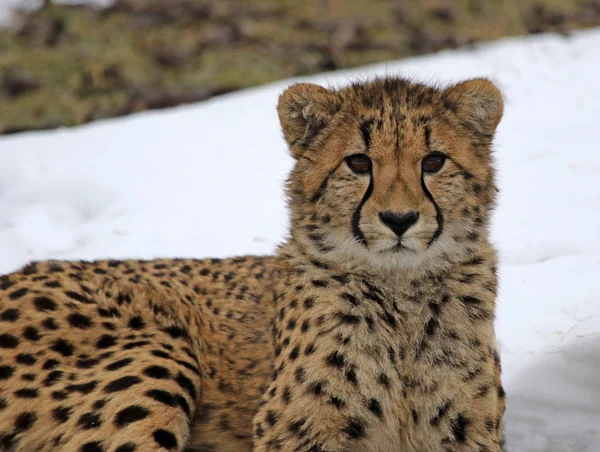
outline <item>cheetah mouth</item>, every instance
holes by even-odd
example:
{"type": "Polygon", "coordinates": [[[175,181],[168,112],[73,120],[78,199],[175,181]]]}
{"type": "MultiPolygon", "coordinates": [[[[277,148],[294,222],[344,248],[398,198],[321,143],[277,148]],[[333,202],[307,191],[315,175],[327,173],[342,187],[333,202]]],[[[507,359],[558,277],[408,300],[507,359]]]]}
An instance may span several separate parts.
{"type": "Polygon", "coordinates": [[[384,251],[384,252],[391,253],[408,252],[415,253],[414,249],[409,248],[403,244],[401,239],[399,239],[395,245],[385,250],[384,251]]]}

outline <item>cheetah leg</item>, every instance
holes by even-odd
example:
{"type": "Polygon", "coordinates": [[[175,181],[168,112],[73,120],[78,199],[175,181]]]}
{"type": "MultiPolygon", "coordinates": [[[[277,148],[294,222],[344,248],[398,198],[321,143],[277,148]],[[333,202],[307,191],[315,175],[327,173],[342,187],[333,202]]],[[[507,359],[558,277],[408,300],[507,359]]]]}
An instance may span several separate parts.
{"type": "Polygon", "coordinates": [[[66,382],[53,388],[66,399],[52,404],[50,414],[56,427],[52,436],[53,440],[44,446],[47,451],[114,452],[146,451],[150,452],[183,451],[189,439],[191,422],[199,397],[201,382],[199,366],[191,356],[183,341],[175,340],[167,334],[159,332],[149,341],[137,340],[116,344],[116,350],[109,360],[103,361],[103,367],[90,374],[89,380],[75,384],[66,382]]]}

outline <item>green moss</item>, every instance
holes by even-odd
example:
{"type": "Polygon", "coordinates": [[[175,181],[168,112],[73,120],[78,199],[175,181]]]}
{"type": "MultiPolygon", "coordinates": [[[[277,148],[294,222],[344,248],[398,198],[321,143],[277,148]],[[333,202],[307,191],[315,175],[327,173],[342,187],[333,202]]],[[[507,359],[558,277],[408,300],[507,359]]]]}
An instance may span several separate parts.
{"type": "Polygon", "coordinates": [[[600,25],[600,0],[455,0],[392,1],[381,0],[217,0],[120,0],[114,8],[101,12],[85,7],[50,6],[22,18],[18,27],[0,30],[0,131],[5,133],[72,125],[140,110],[199,100],[223,92],[261,84],[287,77],[390,60],[507,36],[550,31],[566,32],[572,29],[600,25]]]}

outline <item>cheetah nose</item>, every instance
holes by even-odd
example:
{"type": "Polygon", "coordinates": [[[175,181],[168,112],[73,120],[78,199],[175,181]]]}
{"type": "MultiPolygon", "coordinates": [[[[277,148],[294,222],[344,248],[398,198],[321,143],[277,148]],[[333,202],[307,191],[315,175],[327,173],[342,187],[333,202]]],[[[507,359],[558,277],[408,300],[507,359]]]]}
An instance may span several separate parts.
{"type": "Polygon", "coordinates": [[[416,223],[419,217],[419,212],[411,211],[403,213],[397,213],[390,211],[379,212],[379,216],[382,222],[388,226],[399,238],[412,226],[416,223]]]}

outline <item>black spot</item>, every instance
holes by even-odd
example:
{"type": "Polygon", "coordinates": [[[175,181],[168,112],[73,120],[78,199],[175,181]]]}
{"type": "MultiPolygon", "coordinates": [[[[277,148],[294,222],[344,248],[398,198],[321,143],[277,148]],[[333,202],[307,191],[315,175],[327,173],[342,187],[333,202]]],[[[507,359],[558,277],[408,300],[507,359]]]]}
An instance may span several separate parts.
{"type": "Polygon", "coordinates": [[[33,388],[25,388],[18,390],[14,393],[16,397],[21,398],[29,398],[29,399],[33,398],[37,398],[39,394],[38,390],[33,388]]]}
{"type": "Polygon", "coordinates": [[[97,348],[103,349],[111,347],[115,345],[117,341],[115,337],[111,335],[105,334],[100,337],[97,342],[96,345],[97,348]]]}
{"type": "Polygon", "coordinates": [[[105,369],[111,371],[117,370],[122,368],[130,364],[134,360],[131,358],[125,358],[118,360],[106,366],[105,369]]]}
{"type": "Polygon", "coordinates": [[[21,364],[28,365],[32,365],[36,363],[37,359],[32,355],[28,353],[19,353],[16,358],[16,362],[21,364]]]}
{"type": "Polygon", "coordinates": [[[458,296],[459,300],[464,303],[468,305],[479,305],[483,303],[481,299],[475,297],[469,296],[458,296]]]}
{"type": "Polygon", "coordinates": [[[161,358],[168,359],[172,359],[170,355],[167,353],[163,351],[159,350],[152,350],[151,353],[153,355],[161,358]]]}
{"type": "Polygon", "coordinates": [[[72,409],[71,407],[63,406],[59,406],[52,411],[53,418],[60,423],[64,423],[68,421],[71,415],[71,411],[72,409]]]}
{"type": "Polygon", "coordinates": [[[51,370],[53,369],[61,363],[58,360],[54,359],[47,359],[43,365],[43,369],[46,370],[51,370]]]}
{"type": "Polygon", "coordinates": [[[344,354],[336,351],[328,355],[326,359],[327,364],[334,367],[341,368],[345,365],[345,358],[344,354]]]}
{"type": "Polygon", "coordinates": [[[136,444],[132,442],[128,442],[128,443],[123,444],[118,447],[115,450],[115,452],[135,452],[136,448],[136,444]]]}
{"type": "Polygon", "coordinates": [[[291,352],[289,356],[289,359],[294,360],[299,356],[299,346],[296,346],[291,352]]]}
{"type": "Polygon", "coordinates": [[[10,334],[0,334],[0,348],[6,348],[13,349],[17,347],[20,341],[14,336],[10,334]]]}
{"type": "Polygon", "coordinates": [[[505,398],[506,394],[505,391],[502,386],[499,386],[498,389],[498,397],[502,399],[505,398]]]}
{"type": "Polygon", "coordinates": [[[18,289],[12,292],[8,295],[11,300],[15,300],[20,298],[27,294],[28,290],[27,288],[20,288],[22,289],[18,289]]]}
{"type": "MultiPolygon", "coordinates": [[[[32,382],[36,380],[37,376],[37,374],[31,373],[26,373],[21,375],[21,379],[25,381],[32,382]]],[[[0,408],[1,410],[1,406],[0,408]]]]}
{"type": "Polygon", "coordinates": [[[315,351],[315,347],[314,343],[312,343],[308,345],[305,350],[305,355],[310,355],[314,353],[315,351]]]}
{"type": "Polygon", "coordinates": [[[44,386],[48,386],[47,387],[51,386],[60,380],[60,379],[63,375],[63,371],[57,370],[52,370],[47,376],[44,380],[43,382],[44,386]]]}
{"type": "Polygon", "coordinates": [[[89,412],[82,415],[78,420],[77,424],[81,426],[82,428],[87,430],[97,428],[103,423],[98,413],[93,412],[89,412]]]}
{"type": "Polygon", "coordinates": [[[349,418],[346,425],[343,430],[349,438],[354,439],[359,439],[365,437],[365,426],[363,421],[357,418],[349,418]]]}
{"type": "Polygon", "coordinates": [[[344,407],[345,406],[345,402],[341,399],[335,396],[331,396],[329,400],[328,399],[328,403],[338,409],[340,409],[344,407]]]}
{"type": "Polygon", "coordinates": [[[191,418],[191,411],[189,405],[186,400],[182,395],[176,394],[175,393],[174,397],[177,401],[179,405],[186,414],[188,418],[191,418]]]}
{"type": "Polygon", "coordinates": [[[274,426],[277,422],[278,418],[276,414],[271,410],[269,410],[265,418],[266,421],[269,425],[274,426]]]}
{"type": "Polygon", "coordinates": [[[163,329],[163,331],[170,335],[172,338],[187,337],[188,337],[188,335],[186,331],[179,327],[174,326],[167,328],[163,329]]]}
{"type": "Polygon", "coordinates": [[[29,429],[36,422],[37,418],[36,414],[33,412],[23,412],[17,416],[14,426],[14,433],[20,433],[25,431],[29,429]]]}
{"type": "Polygon", "coordinates": [[[310,321],[307,319],[302,322],[301,328],[301,332],[304,333],[308,331],[310,326],[310,321]]]}
{"type": "Polygon", "coordinates": [[[290,423],[289,426],[289,430],[298,435],[302,427],[306,422],[306,419],[300,419],[298,420],[290,423]]]}
{"type": "Polygon", "coordinates": [[[47,281],[44,285],[49,288],[57,288],[61,287],[61,283],[58,281],[47,281]]]}
{"type": "Polygon", "coordinates": [[[378,383],[386,387],[389,387],[390,383],[390,379],[389,379],[388,375],[382,372],[382,373],[379,374],[378,379],[378,383]]]}
{"type": "Polygon", "coordinates": [[[387,312],[380,314],[380,316],[388,325],[394,329],[396,329],[397,325],[397,322],[395,318],[391,313],[387,312]]]}
{"type": "Polygon", "coordinates": [[[98,410],[102,408],[106,405],[106,400],[97,400],[92,406],[93,409],[98,410]]]}
{"type": "Polygon", "coordinates": [[[133,329],[136,330],[140,330],[144,328],[146,324],[145,323],[145,322],[141,316],[137,316],[132,318],[129,322],[128,326],[133,329]]]}
{"type": "Polygon", "coordinates": [[[42,326],[47,329],[50,330],[57,330],[60,328],[59,327],[54,318],[48,317],[42,322],[42,326]]]}
{"type": "Polygon", "coordinates": [[[459,414],[457,418],[453,420],[451,424],[452,432],[457,442],[462,443],[466,442],[466,430],[469,424],[470,424],[470,420],[466,418],[459,414]]]}
{"type": "Polygon", "coordinates": [[[157,379],[167,379],[171,376],[170,375],[169,369],[166,368],[161,366],[155,365],[147,367],[143,371],[143,372],[146,376],[157,379]]]}
{"type": "Polygon", "coordinates": [[[24,329],[23,336],[27,339],[34,342],[37,342],[40,338],[41,337],[37,328],[30,326],[29,326],[24,329]]]}
{"type": "Polygon", "coordinates": [[[376,399],[372,398],[368,401],[367,405],[368,409],[376,416],[381,419],[383,418],[383,413],[380,402],[376,399]]]}
{"type": "Polygon", "coordinates": [[[162,429],[158,429],[153,432],[153,436],[158,445],[167,449],[176,448],[178,443],[175,435],[171,432],[167,430],[162,429]]]}
{"type": "Polygon", "coordinates": [[[438,411],[435,417],[430,420],[430,424],[433,425],[439,425],[442,419],[446,414],[450,408],[451,402],[447,402],[446,404],[438,408],[438,411]]]}
{"type": "Polygon", "coordinates": [[[289,387],[286,387],[283,392],[282,394],[282,398],[285,404],[289,404],[291,400],[291,391],[289,387]]]}
{"type": "Polygon", "coordinates": [[[428,322],[426,323],[425,327],[425,331],[427,335],[433,335],[437,326],[437,320],[434,318],[430,318],[428,322]]]}
{"type": "Polygon", "coordinates": [[[0,320],[5,321],[11,322],[15,322],[19,317],[20,315],[18,310],[16,309],[10,308],[12,309],[7,309],[0,314],[0,320]]]}
{"type": "Polygon", "coordinates": [[[313,307],[314,305],[314,298],[310,297],[309,297],[304,300],[304,305],[305,309],[309,309],[313,307]]]}
{"type": "Polygon", "coordinates": [[[347,380],[348,381],[354,385],[357,385],[358,383],[357,376],[354,367],[352,367],[352,368],[346,371],[345,376],[347,380]]]}
{"type": "Polygon", "coordinates": [[[300,366],[296,368],[295,373],[295,380],[298,382],[304,382],[306,378],[306,374],[304,368],[300,366]]]}
{"type": "Polygon", "coordinates": [[[413,421],[413,423],[416,425],[418,423],[419,419],[419,415],[417,411],[413,408],[411,408],[411,414],[413,421]]]}
{"type": "Polygon", "coordinates": [[[150,415],[150,411],[144,407],[137,405],[133,405],[123,409],[116,414],[115,421],[115,425],[120,428],[122,428],[134,422],[139,421],[144,419],[150,415]]]}
{"type": "Polygon", "coordinates": [[[101,360],[97,358],[88,358],[84,359],[79,359],[76,363],[77,368],[88,369],[94,367],[101,360]]]}
{"type": "Polygon", "coordinates": [[[70,325],[76,328],[85,329],[90,328],[93,323],[89,317],[79,313],[71,313],[67,318],[70,325]]]}
{"type": "Polygon", "coordinates": [[[68,397],[68,393],[64,391],[54,391],[51,393],[51,397],[55,400],[64,400],[68,397]]]}
{"type": "Polygon", "coordinates": [[[309,391],[313,394],[318,396],[322,394],[323,392],[323,387],[324,387],[326,383],[327,382],[323,380],[319,380],[314,382],[309,385],[309,391]]]}
{"type": "Polygon", "coordinates": [[[115,392],[124,390],[142,382],[142,379],[136,376],[125,376],[114,380],[105,386],[104,391],[107,392],[115,392]]]}
{"type": "Polygon", "coordinates": [[[91,441],[93,442],[88,442],[82,445],[80,449],[79,448],[79,452],[104,452],[101,441],[91,441]]]}
{"type": "Polygon", "coordinates": [[[150,344],[150,342],[146,340],[141,340],[143,341],[138,341],[127,343],[123,346],[123,350],[128,350],[141,347],[146,345],[150,344]]]}
{"type": "Polygon", "coordinates": [[[360,323],[361,319],[357,316],[349,313],[339,312],[334,315],[340,320],[340,323],[344,324],[348,324],[355,325],[360,323]]]}
{"type": "Polygon", "coordinates": [[[180,372],[176,378],[175,379],[176,383],[189,394],[192,400],[195,401],[197,396],[195,388],[191,380],[184,375],[180,372]]]}
{"type": "Polygon", "coordinates": [[[116,298],[116,301],[118,305],[129,304],[131,303],[131,298],[129,294],[119,293],[116,298]]]}
{"type": "Polygon", "coordinates": [[[52,350],[60,354],[65,357],[72,356],[74,352],[74,348],[72,344],[67,341],[63,339],[59,339],[54,342],[54,344],[49,348],[52,350]]]}
{"type": "Polygon", "coordinates": [[[353,294],[347,293],[342,293],[341,297],[346,301],[350,303],[355,306],[358,306],[360,303],[358,299],[353,294]]]}
{"type": "Polygon", "coordinates": [[[161,403],[172,407],[177,406],[177,402],[173,396],[173,395],[166,391],[157,389],[153,389],[146,392],[145,394],[146,396],[155,400],[161,403]]]}
{"type": "Polygon", "coordinates": [[[90,382],[79,384],[74,384],[68,385],[65,389],[69,392],[79,392],[83,394],[88,394],[93,391],[96,387],[97,385],[97,381],[90,381],[90,382]]]}
{"type": "Polygon", "coordinates": [[[36,297],[33,301],[34,305],[38,311],[55,311],[57,307],[56,303],[51,299],[47,297],[43,296],[39,296],[41,297],[36,297]]]}

